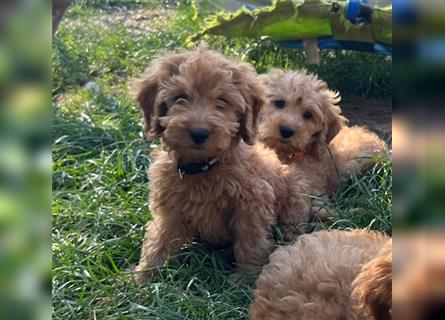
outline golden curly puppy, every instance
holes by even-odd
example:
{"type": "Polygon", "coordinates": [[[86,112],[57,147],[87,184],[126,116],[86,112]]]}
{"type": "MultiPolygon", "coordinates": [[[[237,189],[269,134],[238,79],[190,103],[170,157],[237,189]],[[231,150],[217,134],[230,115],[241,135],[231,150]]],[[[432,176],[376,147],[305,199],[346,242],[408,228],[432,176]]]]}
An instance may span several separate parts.
{"type": "Polygon", "coordinates": [[[290,172],[288,166],[282,164],[273,151],[259,145],[253,146],[256,133],[258,113],[263,104],[263,88],[259,82],[253,67],[246,63],[230,60],[218,53],[201,46],[197,50],[168,55],[155,61],[141,78],[133,83],[133,92],[144,113],[147,130],[152,137],[161,137],[163,150],[154,155],[154,160],[148,172],[150,183],[150,208],[155,218],[149,225],[146,232],[139,264],[135,270],[140,272],[138,281],[142,283],[149,278],[148,269],[161,266],[170,254],[175,253],[194,238],[199,238],[217,247],[232,246],[234,258],[240,274],[256,270],[266,262],[271,250],[271,239],[270,228],[279,219],[282,224],[304,222],[308,217],[299,217],[299,209],[308,205],[296,194],[302,191],[298,176],[290,172]]]}
{"type": "Polygon", "coordinates": [[[339,94],[328,89],[327,84],[315,76],[304,71],[285,71],[276,69],[259,77],[267,87],[268,100],[262,112],[259,127],[259,136],[261,141],[276,151],[283,163],[293,163],[304,174],[311,195],[320,196],[333,192],[339,185],[341,179],[349,177],[352,172],[359,174],[373,163],[373,156],[386,154],[386,144],[375,134],[362,127],[345,127],[346,119],[340,115],[341,110],[338,104],[340,100],[339,94]]]}
{"type": "MultiPolygon", "coordinates": [[[[373,266],[367,266],[362,270],[363,265],[375,259],[381,259],[379,253],[387,242],[391,241],[385,234],[363,230],[343,231],[322,231],[300,236],[297,242],[293,245],[279,248],[271,255],[269,264],[265,266],[256,283],[256,288],[254,292],[254,300],[250,307],[250,320],[324,320],[328,319],[337,320],[345,319],[352,320],[373,319],[368,316],[368,310],[361,308],[363,303],[367,304],[381,301],[386,306],[391,298],[391,282],[383,281],[360,275],[361,272],[373,274],[373,266]],[[357,293],[361,300],[352,299],[353,282],[359,274],[355,284],[358,288],[357,293]],[[383,296],[381,300],[372,294],[382,292],[383,296]],[[379,292],[380,285],[385,286],[379,292]],[[370,286],[368,292],[366,285],[370,286]]],[[[390,275],[391,269],[383,268],[390,275]]],[[[383,316],[375,319],[388,319],[383,316]]],[[[389,275],[384,273],[384,277],[389,275]]]]}

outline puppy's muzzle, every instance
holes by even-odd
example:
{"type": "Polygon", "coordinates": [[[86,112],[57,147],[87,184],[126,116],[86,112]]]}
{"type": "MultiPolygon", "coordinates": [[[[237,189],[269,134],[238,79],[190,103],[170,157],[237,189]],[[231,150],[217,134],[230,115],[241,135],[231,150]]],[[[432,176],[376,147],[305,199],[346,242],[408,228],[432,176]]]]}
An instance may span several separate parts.
{"type": "Polygon", "coordinates": [[[209,130],[204,128],[192,128],[187,131],[189,131],[189,135],[191,139],[196,145],[200,145],[204,143],[208,139],[209,135],[209,130]]]}

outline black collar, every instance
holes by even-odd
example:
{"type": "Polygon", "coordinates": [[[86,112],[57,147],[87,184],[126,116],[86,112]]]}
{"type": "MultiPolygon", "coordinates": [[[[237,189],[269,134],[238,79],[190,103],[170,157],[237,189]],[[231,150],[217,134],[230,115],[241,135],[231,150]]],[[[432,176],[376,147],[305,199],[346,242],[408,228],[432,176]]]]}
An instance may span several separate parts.
{"type": "Polygon", "coordinates": [[[206,172],[210,171],[219,161],[216,157],[211,157],[206,160],[199,162],[183,164],[178,163],[177,169],[179,174],[181,178],[186,175],[194,175],[199,173],[206,172]]]}

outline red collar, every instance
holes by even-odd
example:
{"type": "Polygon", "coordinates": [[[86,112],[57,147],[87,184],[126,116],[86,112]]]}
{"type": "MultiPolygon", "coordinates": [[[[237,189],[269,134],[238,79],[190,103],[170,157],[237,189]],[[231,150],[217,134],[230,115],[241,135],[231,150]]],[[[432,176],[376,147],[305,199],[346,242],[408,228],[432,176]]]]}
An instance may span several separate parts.
{"type": "Polygon", "coordinates": [[[289,161],[303,158],[306,154],[305,151],[297,151],[293,152],[280,152],[277,154],[281,157],[279,158],[283,158],[289,161]]]}

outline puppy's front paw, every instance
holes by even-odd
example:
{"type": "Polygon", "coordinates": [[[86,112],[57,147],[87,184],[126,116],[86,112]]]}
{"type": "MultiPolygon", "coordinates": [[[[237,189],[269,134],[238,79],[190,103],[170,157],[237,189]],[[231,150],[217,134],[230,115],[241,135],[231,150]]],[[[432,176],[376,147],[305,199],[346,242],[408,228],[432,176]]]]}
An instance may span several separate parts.
{"type": "Polygon", "coordinates": [[[229,278],[230,281],[236,284],[240,284],[244,282],[244,275],[240,273],[234,273],[230,275],[229,278]]]}
{"type": "Polygon", "coordinates": [[[297,225],[285,225],[281,226],[282,240],[289,242],[295,241],[298,237],[300,235],[306,233],[307,224],[301,224],[297,225]]]}
{"type": "Polygon", "coordinates": [[[138,286],[141,286],[147,283],[151,282],[151,281],[153,277],[153,272],[150,270],[145,269],[140,267],[141,266],[136,266],[134,269],[134,277],[135,281],[138,286]]]}
{"type": "Polygon", "coordinates": [[[152,278],[152,275],[150,273],[146,272],[147,273],[139,274],[135,274],[135,280],[137,285],[139,286],[143,286],[143,285],[148,283],[151,282],[152,278]]]}
{"type": "Polygon", "coordinates": [[[323,221],[327,221],[329,217],[333,217],[337,216],[337,214],[336,210],[328,205],[328,200],[322,199],[314,199],[312,203],[311,210],[311,215],[317,219],[323,222],[323,221]]]}

